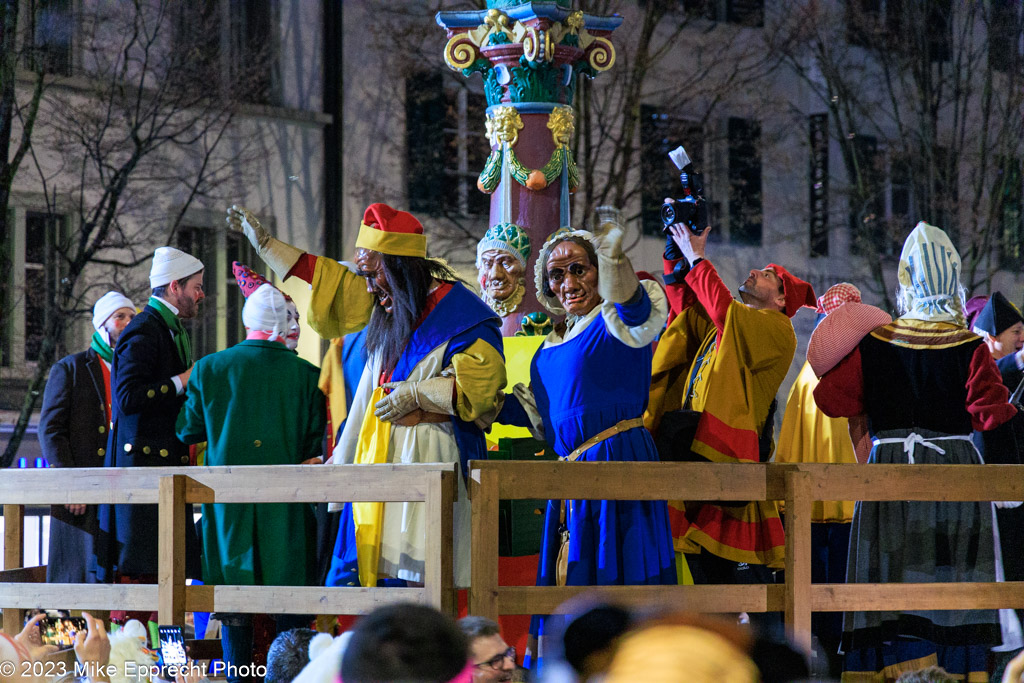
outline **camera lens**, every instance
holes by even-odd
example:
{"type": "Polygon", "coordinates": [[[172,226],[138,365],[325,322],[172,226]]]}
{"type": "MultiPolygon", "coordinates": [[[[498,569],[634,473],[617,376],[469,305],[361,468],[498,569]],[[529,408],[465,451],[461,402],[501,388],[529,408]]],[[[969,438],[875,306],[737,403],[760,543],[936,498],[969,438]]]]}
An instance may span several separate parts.
{"type": "Polygon", "coordinates": [[[674,206],[672,203],[666,203],[662,205],[661,216],[662,221],[665,226],[670,226],[676,222],[676,214],[674,206]]]}

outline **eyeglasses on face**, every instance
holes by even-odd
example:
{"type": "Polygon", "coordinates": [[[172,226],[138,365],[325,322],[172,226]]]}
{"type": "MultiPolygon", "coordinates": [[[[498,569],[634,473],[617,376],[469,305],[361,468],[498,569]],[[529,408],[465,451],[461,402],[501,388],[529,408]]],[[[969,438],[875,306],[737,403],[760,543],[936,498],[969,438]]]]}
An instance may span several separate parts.
{"type": "Polygon", "coordinates": [[[590,266],[580,263],[572,263],[566,269],[558,268],[552,268],[549,272],[548,277],[549,281],[556,284],[560,284],[564,280],[566,272],[578,279],[585,275],[590,270],[590,266]]]}
{"type": "Polygon", "coordinates": [[[516,651],[515,647],[510,647],[504,652],[496,655],[488,660],[474,665],[475,668],[483,668],[488,667],[494,670],[498,670],[501,669],[506,658],[511,659],[514,664],[516,661],[516,651]]]}

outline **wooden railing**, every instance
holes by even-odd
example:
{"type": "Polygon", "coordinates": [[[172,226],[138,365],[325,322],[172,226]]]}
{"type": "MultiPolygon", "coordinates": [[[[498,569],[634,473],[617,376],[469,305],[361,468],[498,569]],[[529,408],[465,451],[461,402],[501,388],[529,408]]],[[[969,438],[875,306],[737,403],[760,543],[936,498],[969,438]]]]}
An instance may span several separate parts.
{"type": "Polygon", "coordinates": [[[1024,500],[1024,465],[821,465],[604,462],[582,463],[503,461],[471,461],[469,492],[472,506],[472,576],[468,607],[472,614],[494,618],[501,614],[555,614],[566,600],[581,593],[596,594],[623,604],[654,603],[699,612],[784,612],[788,632],[798,645],[809,651],[812,611],[1024,608],[1024,583],[811,584],[811,502],[833,500],[887,501],[963,501],[1024,500]],[[786,539],[785,584],[774,585],[550,587],[499,586],[498,581],[498,502],[502,499],[680,500],[701,501],[732,500],[785,500],[786,539]]]}
{"type": "Polygon", "coordinates": [[[4,571],[0,573],[0,599],[5,633],[20,632],[25,608],[44,607],[80,609],[158,611],[160,623],[183,625],[185,611],[314,614],[360,614],[394,601],[410,601],[433,605],[453,615],[455,607],[452,564],[453,504],[456,494],[456,464],[347,466],[269,466],[105,469],[101,468],[0,471],[0,501],[4,506],[4,571]],[[337,501],[356,502],[423,502],[426,507],[427,531],[423,588],[235,586],[185,586],[185,503],[316,503],[337,501]],[[155,532],[159,556],[158,585],[91,585],[38,583],[46,576],[37,568],[23,568],[23,506],[68,503],[105,504],[158,504],[159,524],[155,532]]]}

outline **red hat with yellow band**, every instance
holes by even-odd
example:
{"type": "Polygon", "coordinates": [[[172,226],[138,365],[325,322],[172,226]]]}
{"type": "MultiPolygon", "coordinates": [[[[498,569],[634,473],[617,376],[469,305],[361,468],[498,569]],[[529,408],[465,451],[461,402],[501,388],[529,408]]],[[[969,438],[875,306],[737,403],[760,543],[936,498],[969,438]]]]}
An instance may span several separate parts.
{"type": "Polygon", "coordinates": [[[356,242],[356,247],[370,250],[389,255],[426,258],[426,237],[423,233],[422,224],[410,213],[397,210],[383,203],[376,203],[370,205],[365,211],[356,242]]]}

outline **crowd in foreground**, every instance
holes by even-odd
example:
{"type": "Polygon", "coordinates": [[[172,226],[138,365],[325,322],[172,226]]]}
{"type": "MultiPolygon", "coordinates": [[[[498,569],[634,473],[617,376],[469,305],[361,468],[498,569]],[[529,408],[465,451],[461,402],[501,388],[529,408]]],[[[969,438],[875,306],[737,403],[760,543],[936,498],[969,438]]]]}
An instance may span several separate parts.
{"type": "MultiPolygon", "coordinates": [[[[569,609],[552,656],[540,680],[552,683],[630,683],[637,681],[656,683],[791,683],[829,680],[812,675],[803,657],[786,644],[759,637],[731,622],[694,614],[657,612],[639,613],[612,604],[578,602],[569,609]]],[[[406,602],[382,607],[359,619],[352,630],[335,637],[301,627],[281,633],[270,647],[263,683],[476,683],[534,680],[529,671],[517,667],[516,651],[505,643],[497,623],[481,617],[465,617],[457,622],[431,608],[406,602]]],[[[0,633],[0,661],[15,665],[14,671],[0,667],[0,682],[7,683],[209,683],[223,668],[222,662],[188,660],[179,666],[161,665],[148,645],[143,626],[135,620],[108,636],[103,622],[85,613],[87,629],[78,633],[74,643],[75,667],[44,666],[55,647],[41,644],[38,625],[41,614],[29,621],[22,632],[13,637],[0,633]]],[[[896,683],[950,683],[961,680],[935,665],[903,673],[896,683]]],[[[1005,665],[1001,683],[1024,682],[1024,655],[1023,651],[1005,665]]]]}
{"type": "MultiPolygon", "coordinates": [[[[106,395],[63,406],[65,413],[89,423],[87,439],[54,437],[54,441],[113,468],[189,464],[201,443],[206,465],[345,463],[458,462],[462,471],[454,514],[455,585],[469,584],[469,510],[464,481],[468,460],[486,457],[485,433],[494,423],[525,427],[565,461],[694,461],[746,463],[793,457],[802,438],[810,442],[804,460],[975,464],[1018,461],[1015,407],[1008,396],[1021,377],[1021,333],[997,364],[993,356],[1011,330],[1024,331],[1024,318],[1002,298],[993,294],[968,328],[957,249],[941,229],[921,222],[907,238],[898,266],[900,317],[861,303],[858,288],[842,282],[817,299],[811,285],[777,263],[751,270],[734,299],[706,252],[710,227],[698,235],[681,225],[670,226],[665,253],[665,286],[639,277],[623,250],[623,226],[607,211],[594,232],[562,227],[538,249],[535,295],[557,321],[531,359],[529,381],[508,388],[499,316],[443,263],[428,258],[423,228],[413,215],[374,203],[363,215],[353,265],[309,254],[277,239],[248,211],[233,206],[227,222],[247,236],[261,258],[282,280],[295,277],[312,285],[309,323],[324,339],[341,340],[340,375],[357,366],[341,402],[324,397],[324,376],[288,349],[298,314],[274,285],[242,270],[246,341],[192,364],[189,336],[180,321],[194,316],[203,297],[203,263],[169,246],[154,253],[149,304],[125,326],[113,314],[132,309],[119,299],[95,310],[94,366],[73,386],[93,391],[107,381],[106,395]],[[819,322],[808,348],[808,380],[788,404],[777,454],[773,430],[777,394],[797,349],[792,317],[804,306],[818,310],[819,322]]],[[[537,585],[632,585],[773,583],[784,560],[783,526],[776,501],[567,501],[549,501],[544,515],[537,585]]],[[[215,585],[403,586],[423,582],[426,544],[422,503],[359,503],[340,506],[320,573],[311,510],[303,505],[204,505],[200,536],[187,524],[187,573],[215,585]]],[[[999,555],[991,503],[868,502],[816,515],[815,565],[848,582],[989,582],[1013,566],[999,555]]],[[[1006,641],[997,610],[892,611],[848,613],[841,623],[817,623],[814,631],[846,681],[884,681],[933,663],[966,680],[987,681],[991,647],[1006,641]]],[[[96,531],[69,559],[83,575],[113,583],[156,583],[155,506],[101,504],[96,511],[68,509],[73,523],[89,519],[96,531]]],[[[531,671],[557,656],[563,618],[537,615],[524,663],[531,671]]],[[[222,615],[224,659],[240,665],[252,657],[252,624],[246,615],[222,615]]],[[[779,615],[750,615],[762,633],[779,631],[779,615]]],[[[278,615],[276,629],[285,632],[296,624],[278,615]]]]}

